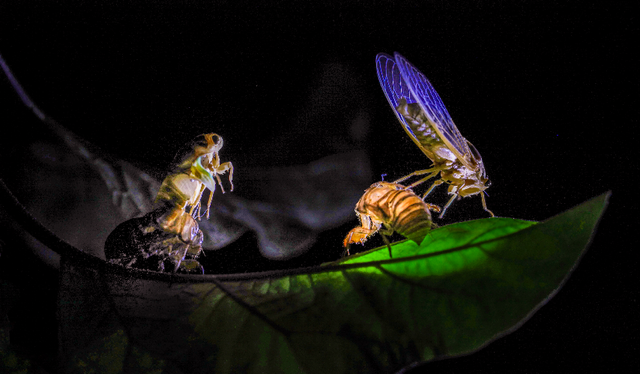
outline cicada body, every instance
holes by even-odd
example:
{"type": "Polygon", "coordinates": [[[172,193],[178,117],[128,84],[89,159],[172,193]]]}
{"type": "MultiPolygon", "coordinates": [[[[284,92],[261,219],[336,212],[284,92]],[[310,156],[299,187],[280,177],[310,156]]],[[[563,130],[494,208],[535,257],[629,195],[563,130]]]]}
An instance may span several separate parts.
{"type": "Polygon", "coordinates": [[[355,211],[362,225],[351,230],[344,239],[343,244],[349,252],[349,245],[355,243],[362,244],[371,236],[380,231],[392,257],[390,244],[386,236],[390,235],[396,232],[420,244],[429,231],[436,227],[432,220],[430,210],[440,211],[439,207],[426,203],[409,189],[400,184],[381,181],[375,183],[368,188],[356,205],[355,211]]]}
{"type": "Polygon", "coordinates": [[[413,176],[427,175],[406,188],[412,188],[432,178],[440,176],[424,194],[423,199],[437,186],[445,182],[449,184],[448,194],[453,195],[441,211],[440,218],[444,216],[447,209],[456,198],[480,194],[484,210],[495,216],[487,207],[483,193],[490,185],[480,154],[473,145],[461,135],[438,94],[424,74],[417,69],[397,52],[393,57],[380,52],[376,58],[378,78],[388,100],[405,131],[417,146],[434,164],[428,169],[416,171],[395,181],[399,183],[413,176]]]}
{"type": "Polygon", "coordinates": [[[203,273],[203,269],[196,259],[202,251],[203,234],[196,220],[200,219],[201,198],[206,188],[210,190],[206,213],[208,219],[213,195],[217,182],[224,193],[224,189],[219,175],[229,171],[229,182],[233,191],[233,167],[230,162],[220,163],[218,151],[222,148],[223,140],[219,135],[211,133],[199,136],[178,153],[174,161],[173,168],[163,182],[157,195],[153,210],[144,216],[126,221],[118,226],[109,236],[105,244],[105,256],[112,262],[128,267],[139,268],[157,271],[203,273]]]}
{"type": "Polygon", "coordinates": [[[156,207],[168,205],[184,211],[188,205],[191,209],[190,213],[199,217],[200,201],[205,189],[209,189],[210,193],[206,213],[208,218],[209,210],[216,187],[216,180],[224,194],[225,192],[219,175],[229,171],[230,190],[233,191],[233,165],[229,162],[220,164],[219,152],[223,145],[223,138],[216,134],[210,133],[200,135],[178,152],[174,159],[172,171],[163,181],[154,203],[156,207]]]}

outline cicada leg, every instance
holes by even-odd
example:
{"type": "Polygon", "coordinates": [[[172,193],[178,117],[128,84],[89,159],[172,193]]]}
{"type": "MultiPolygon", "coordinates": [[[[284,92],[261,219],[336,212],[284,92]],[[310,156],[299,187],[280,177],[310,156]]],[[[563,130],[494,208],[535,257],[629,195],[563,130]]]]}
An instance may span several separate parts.
{"type": "MultiPolygon", "coordinates": [[[[438,218],[442,219],[444,215],[449,206],[452,204],[455,199],[461,197],[457,194],[454,194],[447,203],[441,211],[441,213],[438,218]]],[[[481,193],[480,195],[481,197],[483,209],[489,213],[493,217],[495,217],[494,213],[488,209],[486,205],[486,201],[484,195],[481,193]]],[[[427,193],[428,194],[429,190],[427,193]]]]}
{"type": "Polygon", "coordinates": [[[390,258],[392,258],[392,249],[390,243],[390,242],[387,237],[393,234],[393,230],[381,230],[380,233],[387,247],[388,247],[389,253],[390,258]]]}
{"type": "Polygon", "coordinates": [[[434,189],[434,188],[443,183],[444,183],[444,180],[442,179],[438,179],[440,180],[435,181],[425,193],[423,194],[422,198],[423,202],[424,200],[434,189]]]}
{"type": "Polygon", "coordinates": [[[434,204],[427,203],[425,202],[426,205],[429,210],[439,213],[441,212],[441,208],[438,206],[434,204]]]}
{"type": "Polygon", "coordinates": [[[229,177],[230,187],[231,185],[230,191],[234,191],[233,178],[233,170],[234,172],[233,166],[231,162],[226,162],[220,165],[221,174],[225,172],[224,171],[228,170],[229,172],[229,177]]]}
{"type": "Polygon", "coordinates": [[[414,176],[418,176],[423,175],[428,173],[429,175],[421,179],[406,188],[409,189],[414,187],[436,176],[441,170],[442,169],[438,167],[416,171],[397,180],[392,183],[399,183],[414,176]]]}
{"type": "Polygon", "coordinates": [[[445,213],[448,208],[459,195],[455,194],[456,195],[453,195],[447,203],[442,210],[440,215],[439,216],[440,219],[443,218],[443,217],[445,213]]]}
{"type": "Polygon", "coordinates": [[[207,202],[206,218],[209,219],[210,215],[210,209],[212,202],[213,194],[211,191],[209,194],[208,204],[207,202]]]}
{"type": "Polygon", "coordinates": [[[480,193],[480,194],[482,201],[482,205],[484,210],[491,214],[492,217],[495,217],[494,213],[488,209],[486,205],[486,201],[483,193],[480,193]]]}
{"type": "MultiPolygon", "coordinates": [[[[203,184],[202,184],[194,200],[191,201],[192,206],[191,207],[191,211],[190,209],[189,215],[193,217],[197,217],[200,221],[201,202],[200,202],[203,193],[206,188],[207,187],[203,184]],[[196,212],[196,216],[194,216],[194,212],[196,212]]],[[[209,218],[208,213],[207,214],[207,218],[209,218]]],[[[210,199],[211,201],[211,196],[210,199]]]]}
{"type": "Polygon", "coordinates": [[[220,178],[220,175],[226,173],[224,172],[229,171],[229,177],[230,187],[231,185],[230,191],[233,191],[234,188],[233,183],[233,166],[231,162],[226,162],[221,164],[217,164],[219,161],[218,162],[216,158],[216,163],[213,167],[215,172],[215,176],[218,183],[223,193],[225,193],[225,191],[220,178]]]}

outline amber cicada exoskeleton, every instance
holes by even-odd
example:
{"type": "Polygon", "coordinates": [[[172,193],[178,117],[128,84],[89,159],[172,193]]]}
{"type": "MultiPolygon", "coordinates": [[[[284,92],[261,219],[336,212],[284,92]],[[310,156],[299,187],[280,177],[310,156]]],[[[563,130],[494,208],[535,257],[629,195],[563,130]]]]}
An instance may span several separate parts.
{"type": "Polygon", "coordinates": [[[230,185],[233,192],[233,167],[230,162],[220,163],[219,152],[223,145],[223,139],[217,134],[210,133],[199,136],[176,155],[172,169],[163,182],[157,195],[152,211],[142,217],[131,219],[120,224],[109,236],[105,244],[105,255],[110,262],[130,267],[157,271],[203,273],[203,268],[196,259],[202,251],[203,234],[196,220],[201,218],[201,199],[206,188],[210,190],[206,213],[208,219],[213,195],[216,188],[216,181],[225,192],[219,175],[228,171],[230,185]]]}
{"type": "Polygon", "coordinates": [[[423,195],[423,199],[437,186],[445,182],[449,184],[448,193],[452,196],[442,210],[440,218],[444,216],[447,209],[456,198],[480,194],[484,210],[495,216],[487,207],[483,193],[490,185],[480,154],[472,144],[461,135],[438,94],[424,74],[417,69],[399,54],[395,53],[393,57],[380,52],[376,58],[378,78],[388,100],[405,131],[419,148],[433,163],[429,169],[416,171],[394,182],[398,183],[414,176],[427,175],[406,188],[412,188],[429,179],[440,176],[423,195]]]}
{"type": "Polygon", "coordinates": [[[356,205],[355,211],[362,225],[351,230],[344,239],[343,244],[349,254],[349,245],[355,243],[363,244],[371,236],[379,230],[389,250],[390,257],[392,257],[391,247],[387,236],[396,232],[415,242],[420,244],[429,231],[436,227],[432,220],[430,210],[440,211],[439,207],[426,203],[409,189],[400,184],[381,181],[373,184],[365,192],[356,205]]]}

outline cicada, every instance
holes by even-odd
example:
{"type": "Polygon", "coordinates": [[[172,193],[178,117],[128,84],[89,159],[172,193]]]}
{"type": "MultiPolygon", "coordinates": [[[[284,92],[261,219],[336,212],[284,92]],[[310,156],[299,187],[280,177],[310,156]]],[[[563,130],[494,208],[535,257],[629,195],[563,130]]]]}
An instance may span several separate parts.
{"type": "Polygon", "coordinates": [[[222,137],[213,133],[200,135],[177,154],[174,160],[172,169],[163,182],[155,200],[153,210],[142,217],[131,219],[120,224],[109,236],[105,244],[105,255],[111,262],[130,267],[158,271],[203,273],[203,268],[196,259],[202,251],[203,234],[196,220],[201,218],[201,199],[205,190],[210,189],[206,212],[208,218],[213,195],[216,188],[216,180],[224,194],[225,192],[219,175],[229,172],[229,183],[233,192],[233,166],[231,162],[220,163],[219,152],[223,145],[222,137]]]}
{"type": "Polygon", "coordinates": [[[379,81],[388,100],[405,131],[419,148],[433,163],[429,169],[416,171],[395,181],[399,183],[413,176],[426,176],[406,187],[412,188],[434,177],[440,176],[423,195],[423,200],[437,186],[445,182],[449,184],[448,193],[452,196],[442,210],[440,218],[444,216],[447,209],[457,198],[480,194],[484,210],[495,216],[487,207],[483,193],[490,185],[480,154],[474,146],[461,135],[438,94],[424,74],[417,69],[402,56],[396,52],[393,57],[380,52],[375,59],[379,81]]]}
{"type": "Polygon", "coordinates": [[[343,244],[349,254],[349,245],[354,243],[363,244],[371,236],[379,231],[389,250],[390,258],[392,254],[390,243],[387,237],[396,232],[420,244],[429,231],[436,227],[432,220],[430,210],[440,211],[439,207],[426,203],[411,190],[400,184],[381,181],[373,184],[367,189],[355,207],[355,212],[362,225],[351,230],[344,239],[343,244]]]}

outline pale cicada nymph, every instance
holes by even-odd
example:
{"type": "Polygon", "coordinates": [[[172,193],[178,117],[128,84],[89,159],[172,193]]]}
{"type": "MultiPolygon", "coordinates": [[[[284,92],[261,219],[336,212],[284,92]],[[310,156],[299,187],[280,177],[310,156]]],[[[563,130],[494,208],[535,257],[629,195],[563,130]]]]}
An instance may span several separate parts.
{"type": "Polygon", "coordinates": [[[400,184],[381,181],[375,183],[368,188],[356,205],[355,211],[362,225],[351,230],[344,239],[343,244],[349,255],[349,245],[355,243],[362,244],[379,230],[389,250],[390,257],[392,257],[391,247],[387,236],[396,232],[415,242],[420,244],[429,231],[436,227],[432,220],[430,210],[440,211],[439,207],[426,203],[411,190],[400,184]]]}
{"type": "Polygon", "coordinates": [[[171,272],[203,273],[203,268],[196,259],[202,251],[203,234],[196,220],[201,218],[201,201],[205,189],[210,190],[206,213],[208,219],[211,204],[217,181],[223,193],[225,192],[219,175],[229,172],[230,191],[233,191],[233,167],[231,162],[220,163],[219,152],[223,145],[222,137],[213,133],[200,135],[179,152],[174,159],[173,168],[163,182],[155,200],[153,210],[142,217],[130,219],[117,226],[107,239],[105,245],[105,255],[110,262],[133,268],[171,272]]]}
{"type": "Polygon", "coordinates": [[[388,100],[405,131],[419,148],[433,163],[429,169],[416,171],[395,181],[399,183],[413,176],[427,175],[406,188],[412,188],[440,174],[440,179],[436,180],[423,196],[423,200],[437,186],[445,182],[449,184],[448,193],[452,196],[442,210],[440,218],[444,216],[447,209],[456,198],[480,194],[484,210],[495,216],[487,207],[483,193],[490,185],[480,154],[472,144],[461,135],[438,94],[424,74],[417,69],[399,54],[395,53],[393,57],[380,52],[376,58],[376,63],[378,78],[388,100]]]}

